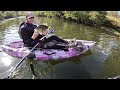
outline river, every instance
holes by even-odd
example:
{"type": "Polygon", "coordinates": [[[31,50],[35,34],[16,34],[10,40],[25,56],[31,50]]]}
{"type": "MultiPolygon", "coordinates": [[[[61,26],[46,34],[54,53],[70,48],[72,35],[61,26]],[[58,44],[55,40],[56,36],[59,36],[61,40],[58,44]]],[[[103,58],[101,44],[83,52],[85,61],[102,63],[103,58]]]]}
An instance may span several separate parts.
{"type": "MultiPolygon", "coordinates": [[[[22,63],[20,67],[17,68],[11,77],[13,79],[32,79],[33,75],[30,68],[30,63],[32,62],[34,66],[34,69],[38,79],[105,79],[120,75],[120,56],[119,58],[120,52],[120,42],[117,38],[117,37],[111,35],[97,28],[81,24],[79,24],[62,20],[53,18],[39,17],[37,17],[37,23],[48,23],[51,27],[55,29],[55,34],[56,34],[60,37],[66,39],[73,39],[73,38],[85,40],[89,40],[96,41],[96,42],[95,46],[84,54],[79,56],[67,59],[63,61],[60,60],[56,61],[42,61],[26,60],[22,63]]],[[[20,23],[25,19],[23,18],[18,18],[16,19],[10,20],[1,24],[0,27],[0,43],[3,44],[14,41],[20,40],[18,33],[18,27],[20,23]]],[[[16,58],[9,55],[1,51],[0,54],[0,77],[1,79],[5,78],[10,71],[21,59],[16,58]]]]}

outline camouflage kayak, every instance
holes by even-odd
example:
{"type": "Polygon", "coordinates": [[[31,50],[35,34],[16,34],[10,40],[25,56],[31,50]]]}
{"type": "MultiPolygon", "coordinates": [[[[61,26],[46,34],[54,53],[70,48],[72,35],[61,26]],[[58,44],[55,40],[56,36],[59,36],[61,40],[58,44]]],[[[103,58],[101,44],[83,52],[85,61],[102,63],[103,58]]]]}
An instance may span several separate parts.
{"type": "MultiPolygon", "coordinates": [[[[55,49],[45,49],[37,48],[31,52],[28,56],[28,58],[31,58],[37,60],[62,60],[66,58],[69,58],[77,56],[82,54],[89,50],[94,46],[96,42],[95,41],[79,40],[75,40],[78,42],[78,46],[76,47],[72,47],[68,48],[67,52],[66,50],[58,49],[59,50],[55,49]],[[84,46],[85,47],[81,47],[80,43],[81,45],[81,42],[84,46]]],[[[26,47],[24,47],[23,41],[14,41],[16,42],[12,42],[7,44],[1,45],[2,50],[8,54],[14,57],[18,58],[22,58],[31,50],[26,47]]],[[[71,39],[65,39],[69,41],[71,39]]]]}

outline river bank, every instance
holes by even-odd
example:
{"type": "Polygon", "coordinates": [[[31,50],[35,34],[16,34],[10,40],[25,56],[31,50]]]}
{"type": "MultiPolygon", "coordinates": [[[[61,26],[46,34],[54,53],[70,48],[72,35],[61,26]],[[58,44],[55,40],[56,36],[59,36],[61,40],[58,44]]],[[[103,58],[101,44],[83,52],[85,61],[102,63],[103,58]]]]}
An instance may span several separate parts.
{"type": "Polygon", "coordinates": [[[13,20],[17,18],[24,18],[26,16],[18,16],[20,17],[9,18],[1,20],[0,21],[0,25],[8,21],[13,20]]]}
{"type": "Polygon", "coordinates": [[[23,18],[23,16],[24,16],[26,12],[24,11],[0,11],[0,24],[1,24],[7,21],[12,20],[16,18],[23,18]]]}
{"type": "MultiPolygon", "coordinates": [[[[95,11],[35,11],[34,13],[38,16],[43,17],[56,18],[60,19],[64,19],[66,21],[71,22],[75,22],[80,23],[91,26],[98,28],[99,28],[107,33],[111,34],[120,38],[120,17],[116,17],[109,15],[105,12],[95,11]]],[[[12,12],[12,13],[7,11],[3,12],[1,10],[1,18],[3,19],[0,19],[0,24],[1,24],[7,21],[12,20],[16,18],[16,15],[12,14],[17,12],[13,11],[12,12]]],[[[24,14],[25,12],[20,13],[19,11],[18,16],[24,14]]],[[[18,17],[21,18],[19,17],[23,18],[23,16],[18,17]]]]}
{"type": "Polygon", "coordinates": [[[104,31],[107,33],[111,34],[115,36],[120,37],[120,23],[118,22],[118,18],[117,18],[113,16],[108,15],[108,13],[107,12],[99,11],[36,11],[35,13],[37,16],[44,17],[54,18],[63,19],[66,21],[73,22],[81,23],[87,25],[102,29],[104,31]]]}

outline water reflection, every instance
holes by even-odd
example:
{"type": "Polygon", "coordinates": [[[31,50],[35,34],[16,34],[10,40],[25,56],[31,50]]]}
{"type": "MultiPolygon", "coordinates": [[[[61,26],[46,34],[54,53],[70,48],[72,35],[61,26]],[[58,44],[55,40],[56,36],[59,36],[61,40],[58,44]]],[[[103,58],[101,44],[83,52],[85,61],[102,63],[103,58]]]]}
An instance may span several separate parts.
{"type": "Polygon", "coordinates": [[[8,57],[2,57],[0,61],[4,66],[10,66],[12,62],[11,61],[8,57]]]}
{"type": "MultiPolygon", "coordinates": [[[[33,72],[31,70],[30,64],[32,61],[32,63],[34,67],[35,74],[37,79],[52,79],[59,78],[59,77],[56,73],[56,71],[60,71],[58,69],[62,67],[63,67],[65,63],[66,66],[70,66],[71,68],[71,62],[76,65],[77,64],[78,66],[81,62],[82,57],[88,56],[93,54],[92,53],[91,51],[87,51],[89,52],[85,52],[87,53],[80,56],[75,57],[67,59],[59,60],[55,61],[57,60],[45,61],[41,61],[27,60],[26,63],[22,64],[19,69],[17,69],[14,73],[11,78],[14,79],[23,79],[21,78],[28,79],[32,79],[33,75],[33,72]],[[58,66],[59,68],[57,68],[58,66]]],[[[74,70],[74,68],[75,68],[72,64],[74,70]]],[[[78,78],[77,76],[76,78],[78,78]]]]}

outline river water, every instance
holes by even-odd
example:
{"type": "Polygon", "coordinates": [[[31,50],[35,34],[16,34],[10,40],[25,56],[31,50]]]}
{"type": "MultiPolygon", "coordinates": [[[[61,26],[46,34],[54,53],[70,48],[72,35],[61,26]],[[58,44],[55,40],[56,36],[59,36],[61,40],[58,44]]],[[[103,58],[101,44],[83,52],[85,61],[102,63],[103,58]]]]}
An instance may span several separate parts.
{"type": "MultiPolygon", "coordinates": [[[[79,56],[67,59],[63,61],[60,60],[56,61],[42,61],[26,60],[22,63],[20,67],[17,68],[11,77],[13,79],[32,79],[33,75],[30,68],[30,64],[31,62],[33,63],[35,72],[38,79],[105,79],[120,75],[120,56],[119,58],[120,52],[120,42],[116,37],[109,34],[108,34],[102,30],[89,26],[66,21],[58,19],[53,18],[37,17],[37,23],[46,23],[55,29],[55,34],[56,34],[60,37],[66,39],[72,39],[74,38],[79,39],[96,41],[96,42],[95,46],[84,54],[79,56]]],[[[11,20],[10,20],[1,24],[0,27],[0,43],[3,44],[14,41],[20,40],[18,33],[18,27],[20,23],[24,20],[26,20],[23,18],[19,18],[11,20]]],[[[0,54],[0,78],[2,79],[6,77],[7,75],[11,70],[21,59],[16,58],[9,55],[1,51],[0,54]]]]}

